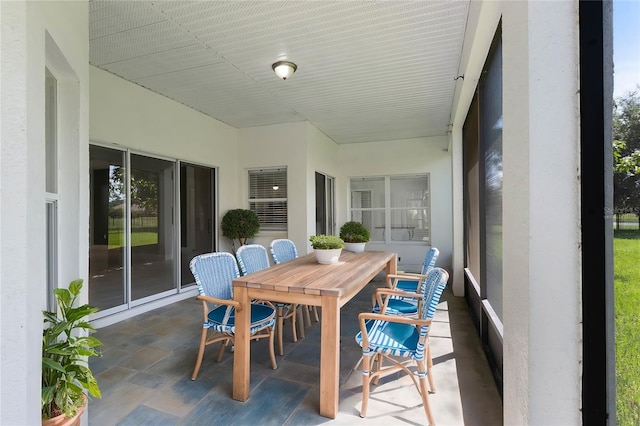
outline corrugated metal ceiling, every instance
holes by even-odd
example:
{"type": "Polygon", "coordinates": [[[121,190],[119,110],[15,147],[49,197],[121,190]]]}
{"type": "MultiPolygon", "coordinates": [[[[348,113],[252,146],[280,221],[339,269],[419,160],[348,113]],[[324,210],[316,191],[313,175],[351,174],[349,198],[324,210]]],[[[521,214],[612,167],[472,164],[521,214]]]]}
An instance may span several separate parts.
{"type": "Polygon", "coordinates": [[[237,128],[307,120],[337,143],[351,143],[421,137],[447,134],[469,5],[468,1],[150,1],[94,0],[90,2],[90,60],[91,64],[179,102],[237,128]],[[298,64],[298,71],[286,82],[277,78],[270,66],[282,58],[298,64]]]}

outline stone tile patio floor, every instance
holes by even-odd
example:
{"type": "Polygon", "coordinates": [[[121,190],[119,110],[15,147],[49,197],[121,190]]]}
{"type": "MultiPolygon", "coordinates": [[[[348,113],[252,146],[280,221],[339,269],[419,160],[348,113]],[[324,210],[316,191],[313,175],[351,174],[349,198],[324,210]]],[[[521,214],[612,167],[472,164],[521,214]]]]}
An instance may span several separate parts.
{"type": "MultiPolygon", "coordinates": [[[[92,359],[91,366],[98,380],[103,397],[89,401],[88,423],[95,426],[130,425],[304,425],[337,424],[424,425],[426,420],[420,397],[410,378],[400,373],[386,378],[377,386],[373,386],[366,419],[358,417],[362,394],[361,366],[354,370],[362,353],[354,338],[358,330],[357,314],[371,309],[371,296],[376,286],[384,286],[384,281],[374,280],[357,296],[341,309],[340,407],[337,418],[329,419],[319,415],[319,384],[320,324],[315,322],[305,330],[306,336],[295,343],[291,341],[291,327],[285,322],[284,356],[277,356],[278,368],[271,370],[265,339],[251,344],[251,396],[245,403],[231,399],[233,354],[227,349],[220,364],[215,361],[218,345],[207,347],[200,372],[196,381],[190,380],[198,349],[201,326],[201,304],[194,299],[185,300],[101,329],[95,335],[104,342],[103,357],[92,359]]],[[[437,425],[502,425],[502,409],[501,400],[463,298],[454,297],[448,286],[439,304],[431,334],[431,345],[434,363],[433,371],[437,392],[429,397],[437,425]]]]}

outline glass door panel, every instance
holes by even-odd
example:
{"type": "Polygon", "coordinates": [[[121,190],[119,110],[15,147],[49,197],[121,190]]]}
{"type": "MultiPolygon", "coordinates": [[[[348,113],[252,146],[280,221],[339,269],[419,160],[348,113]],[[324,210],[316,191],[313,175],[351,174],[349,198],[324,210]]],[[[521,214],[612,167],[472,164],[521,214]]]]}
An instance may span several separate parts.
{"type": "Polygon", "coordinates": [[[175,258],[173,207],[174,203],[173,162],[139,155],[131,154],[130,202],[131,216],[131,300],[137,300],[175,288],[175,258]]]}
{"type": "Polygon", "coordinates": [[[126,229],[125,152],[94,146],[90,146],[90,186],[91,190],[90,207],[90,242],[89,265],[89,303],[103,311],[126,303],[125,258],[125,233],[126,229]]]}
{"type": "Polygon", "coordinates": [[[334,183],[333,178],[319,172],[315,172],[315,179],[316,213],[316,234],[335,235],[334,207],[334,183]]]}
{"type": "Polygon", "coordinates": [[[181,242],[180,246],[181,254],[181,275],[180,284],[183,287],[196,283],[189,267],[189,262],[197,255],[214,251],[215,231],[213,215],[214,169],[182,163],[180,167],[180,216],[181,242]]]}

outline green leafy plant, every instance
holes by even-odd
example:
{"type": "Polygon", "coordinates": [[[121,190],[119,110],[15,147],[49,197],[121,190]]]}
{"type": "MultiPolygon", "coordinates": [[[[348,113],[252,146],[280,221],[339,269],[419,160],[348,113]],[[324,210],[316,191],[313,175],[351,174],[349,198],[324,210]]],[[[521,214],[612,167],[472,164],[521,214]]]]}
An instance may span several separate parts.
{"type": "Polygon", "coordinates": [[[311,246],[315,249],[337,249],[344,248],[344,241],[337,236],[329,235],[316,235],[310,237],[311,246]]]}
{"type": "Polygon", "coordinates": [[[344,242],[353,243],[365,243],[369,241],[370,237],[370,232],[362,223],[353,221],[349,221],[342,226],[340,230],[340,237],[344,242]]]}
{"type": "Polygon", "coordinates": [[[235,254],[236,249],[235,242],[237,239],[239,243],[239,247],[246,244],[248,239],[256,235],[260,228],[260,224],[259,219],[256,213],[247,209],[233,209],[226,212],[222,219],[221,226],[223,236],[228,237],[231,241],[232,249],[235,254]]]}
{"type": "Polygon", "coordinates": [[[88,316],[99,310],[86,304],[74,307],[83,285],[83,279],[77,279],[70,283],[68,289],[60,288],[54,290],[58,308],[58,312],[43,311],[45,327],[43,331],[42,354],[42,375],[41,414],[43,419],[47,419],[63,414],[69,418],[74,417],[78,411],[85,403],[84,391],[86,390],[91,396],[100,398],[101,394],[96,380],[88,366],[88,356],[100,356],[96,348],[103,345],[98,339],[92,336],[81,336],[82,332],[96,331],[94,327],[87,321],[88,316]]]}

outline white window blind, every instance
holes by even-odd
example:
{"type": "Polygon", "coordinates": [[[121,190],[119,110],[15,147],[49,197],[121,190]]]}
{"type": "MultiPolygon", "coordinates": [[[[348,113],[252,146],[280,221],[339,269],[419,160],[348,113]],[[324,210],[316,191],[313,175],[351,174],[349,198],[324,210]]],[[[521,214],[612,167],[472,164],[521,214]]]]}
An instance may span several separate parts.
{"type": "Polygon", "coordinates": [[[249,170],[249,208],[257,214],[261,225],[261,230],[268,231],[287,231],[288,212],[287,201],[287,172],[286,168],[278,168],[276,169],[269,169],[249,170]]]}

